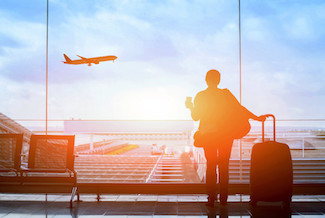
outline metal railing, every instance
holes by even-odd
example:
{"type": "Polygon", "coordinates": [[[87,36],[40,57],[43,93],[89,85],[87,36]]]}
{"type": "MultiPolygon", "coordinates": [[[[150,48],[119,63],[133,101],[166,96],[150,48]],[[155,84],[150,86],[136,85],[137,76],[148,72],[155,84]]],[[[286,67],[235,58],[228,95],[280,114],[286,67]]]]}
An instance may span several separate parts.
{"type": "MultiPolygon", "coordinates": [[[[316,161],[325,159],[325,135],[321,135],[324,133],[325,119],[284,119],[282,120],[277,120],[277,140],[290,143],[293,141],[298,144],[302,147],[296,147],[291,150],[294,161],[300,164],[302,160],[310,161],[310,164],[304,161],[306,174],[311,175],[306,182],[318,182],[322,181],[322,176],[325,175],[322,170],[322,165],[316,161]],[[311,150],[310,144],[315,145],[311,150]],[[315,144],[315,139],[317,142],[317,147],[315,144]],[[287,129],[285,126],[291,126],[287,129]]],[[[147,140],[145,138],[134,137],[137,133],[124,132],[115,133],[109,132],[106,134],[102,132],[100,134],[94,133],[80,134],[76,134],[77,145],[86,143],[90,143],[91,136],[94,142],[106,139],[113,139],[118,136],[125,135],[124,140],[128,140],[132,143],[137,142],[148,145],[150,150],[150,144],[164,144],[171,147],[177,142],[176,155],[181,155],[180,151],[185,150],[184,147],[193,145],[192,135],[196,130],[186,131],[178,137],[171,131],[166,129],[164,134],[155,132],[144,134],[144,132],[138,133],[145,137],[150,136],[147,140]],[[175,135],[169,139],[168,133],[175,135]]],[[[231,170],[234,182],[247,183],[247,175],[249,167],[248,162],[250,158],[250,152],[254,143],[261,139],[261,135],[260,126],[253,125],[252,130],[249,135],[242,139],[241,147],[237,140],[234,143],[232,153],[231,162],[236,163],[231,170]],[[237,160],[242,161],[238,166],[237,160]]],[[[190,166],[195,169],[201,181],[204,182],[205,164],[206,164],[204,154],[200,149],[192,149],[194,155],[186,162],[182,162],[183,165],[190,166]]],[[[42,128],[44,120],[24,119],[18,119],[14,121],[32,130],[36,130],[37,134],[42,133],[42,128]]],[[[57,120],[49,120],[49,134],[64,133],[64,120],[55,119],[57,120]]],[[[266,122],[266,138],[270,138],[272,133],[269,130],[268,122],[266,122]]],[[[122,122],[124,121],[100,120],[90,120],[88,121],[104,122],[108,121],[113,122],[122,122]]],[[[120,155],[121,159],[132,155],[132,151],[125,155],[120,155]]],[[[86,172],[85,176],[94,177],[92,181],[96,181],[95,177],[98,173],[94,176],[86,172]]],[[[298,169],[300,181],[304,175],[301,175],[302,169],[298,169]]],[[[137,180],[139,182],[148,180],[147,176],[146,178],[137,180]]],[[[69,120],[69,122],[78,122],[81,120],[69,120]]],[[[102,174],[108,176],[103,168],[102,174]]],[[[84,181],[88,181],[86,177],[79,177],[84,179],[84,181]]],[[[148,170],[153,174],[153,168],[148,170]]],[[[118,163],[123,166],[127,163],[118,163]]],[[[151,156],[150,151],[146,155],[151,156]]],[[[76,161],[78,168],[78,157],[76,161]]],[[[94,159],[94,163],[96,166],[96,159],[94,159]]],[[[133,164],[142,164],[139,162],[133,164]]],[[[172,122],[180,122],[178,121],[169,121],[172,122]]],[[[105,180],[109,182],[115,181],[111,181],[105,180]]],[[[7,118],[5,121],[8,122],[7,118]]]]}

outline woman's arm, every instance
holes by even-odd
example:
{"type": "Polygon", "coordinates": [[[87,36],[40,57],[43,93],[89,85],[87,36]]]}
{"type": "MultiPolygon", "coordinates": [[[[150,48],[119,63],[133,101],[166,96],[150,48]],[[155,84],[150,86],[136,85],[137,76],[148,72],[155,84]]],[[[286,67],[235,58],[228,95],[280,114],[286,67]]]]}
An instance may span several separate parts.
{"type": "Polygon", "coordinates": [[[255,120],[259,121],[264,122],[267,116],[265,115],[257,116],[251,112],[246,108],[242,106],[248,115],[249,118],[255,120]]]}
{"type": "Polygon", "coordinates": [[[198,121],[200,119],[199,116],[198,108],[197,104],[198,106],[197,102],[198,100],[197,95],[194,100],[194,104],[193,105],[192,101],[186,101],[185,104],[188,109],[190,109],[191,113],[191,116],[194,121],[198,121]]]}
{"type": "Polygon", "coordinates": [[[234,102],[235,100],[235,104],[239,105],[244,110],[248,117],[248,118],[259,121],[264,122],[267,116],[263,115],[261,116],[257,116],[251,112],[246,108],[240,104],[234,95],[227,89],[226,89],[233,100],[234,102]]]}

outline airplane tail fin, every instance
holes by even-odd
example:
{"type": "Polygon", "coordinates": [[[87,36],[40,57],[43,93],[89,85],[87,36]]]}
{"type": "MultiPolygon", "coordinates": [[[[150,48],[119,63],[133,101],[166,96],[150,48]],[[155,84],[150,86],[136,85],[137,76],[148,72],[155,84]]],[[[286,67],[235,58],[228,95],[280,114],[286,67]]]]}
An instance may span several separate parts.
{"type": "Polygon", "coordinates": [[[66,61],[67,62],[71,62],[71,59],[65,54],[63,54],[66,61]]]}

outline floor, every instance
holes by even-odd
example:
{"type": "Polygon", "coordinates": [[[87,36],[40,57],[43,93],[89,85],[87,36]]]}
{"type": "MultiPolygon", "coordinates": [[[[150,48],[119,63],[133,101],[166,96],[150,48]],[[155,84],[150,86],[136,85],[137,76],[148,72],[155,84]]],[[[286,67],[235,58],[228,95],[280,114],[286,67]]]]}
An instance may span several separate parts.
{"type": "Polygon", "coordinates": [[[82,202],[74,202],[74,208],[70,210],[69,205],[69,195],[48,195],[45,202],[45,195],[33,194],[0,194],[0,217],[10,218],[11,217],[53,217],[57,218],[62,217],[114,217],[118,218],[137,217],[164,217],[168,218],[177,217],[276,217],[325,217],[325,196],[294,196],[293,201],[289,209],[282,208],[281,203],[266,203],[260,202],[257,207],[251,207],[248,202],[250,196],[242,196],[238,195],[229,197],[229,203],[225,206],[220,206],[217,202],[214,208],[207,208],[205,204],[207,196],[201,195],[105,195],[101,196],[101,201],[97,203],[96,195],[81,195],[82,202]]]}

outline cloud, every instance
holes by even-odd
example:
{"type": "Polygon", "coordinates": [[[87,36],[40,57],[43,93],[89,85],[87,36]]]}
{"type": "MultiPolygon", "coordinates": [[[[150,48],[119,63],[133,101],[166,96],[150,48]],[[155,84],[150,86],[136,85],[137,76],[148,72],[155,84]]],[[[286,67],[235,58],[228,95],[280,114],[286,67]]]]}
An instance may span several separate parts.
{"type": "MultiPolygon", "coordinates": [[[[165,107],[168,113],[153,113],[151,118],[184,117],[183,98],[188,95],[192,95],[205,88],[204,75],[210,69],[219,69],[222,75],[221,87],[227,87],[238,97],[239,90],[238,63],[238,2],[222,1],[136,1],[81,1],[77,0],[63,1],[51,0],[50,5],[49,52],[50,111],[53,116],[89,118],[142,118],[150,111],[159,111],[156,106],[165,107]],[[64,52],[73,60],[76,54],[87,57],[110,55],[119,56],[115,63],[105,62],[89,67],[85,65],[71,66],[62,64],[64,52]],[[129,109],[127,101],[136,102],[137,113],[129,109]],[[141,98],[154,102],[151,106],[143,107],[141,98]],[[146,94],[153,93],[157,98],[146,94]]],[[[325,115],[323,111],[311,106],[324,97],[325,64],[323,51],[325,47],[324,37],[325,29],[321,27],[325,24],[324,3],[287,2],[271,1],[266,2],[251,1],[242,3],[242,54],[243,104],[256,113],[273,113],[281,117],[301,117],[313,114],[320,117],[325,115]]],[[[38,99],[31,102],[41,101],[45,80],[45,21],[38,18],[29,19],[27,15],[23,17],[14,17],[17,11],[10,12],[11,7],[0,20],[0,36],[1,76],[5,80],[3,92],[13,97],[18,102],[23,99],[38,99]],[[33,83],[40,95],[26,91],[33,87],[33,83]],[[19,86],[16,90],[8,87],[19,86]]],[[[14,111],[18,114],[24,113],[13,109],[13,104],[2,107],[7,111],[14,111]]],[[[30,109],[25,112],[26,116],[37,113],[30,109]]]]}
{"type": "MultiPolygon", "coordinates": [[[[84,68],[75,67],[75,70],[61,64],[62,52],[70,55],[79,54],[87,57],[114,54],[119,57],[118,61],[125,64],[130,63],[135,66],[128,69],[127,72],[133,71],[137,74],[142,74],[148,68],[157,70],[162,69],[166,70],[167,75],[186,74],[197,66],[203,65],[208,59],[212,62],[224,59],[222,51],[229,50],[226,46],[231,43],[228,36],[217,35],[218,29],[213,30],[212,23],[207,23],[201,16],[205,14],[212,21],[214,13],[212,9],[203,6],[198,2],[172,2],[153,4],[149,1],[140,4],[133,2],[112,2],[112,6],[103,1],[96,1],[96,4],[83,2],[72,1],[68,4],[52,1],[49,8],[58,13],[50,13],[49,48],[50,71],[54,76],[52,82],[67,82],[72,83],[92,79],[96,79],[84,68]],[[213,50],[215,44],[220,45],[216,48],[219,52],[213,50]],[[140,66],[148,66],[143,69],[135,69],[140,66]],[[78,73],[77,77],[69,75],[78,73]]],[[[43,66],[40,62],[44,63],[44,47],[45,39],[40,30],[30,32],[34,38],[38,37],[30,47],[39,48],[33,53],[22,47],[7,59],[14,60],[13,56],[19,56],[23,53],[30,54],[23,64],[31,72],[28,77],[20,74],[12,79],[37,81],[42,82],[43,66]]],[[[7,72],[19,71],[19,67],[12,62],[7,65],[7,72]]],[[[224,25],[234,30],[235,24],[224,23],[220,28],[224,25]]],[[[11,22],[18,26],[23,26],[20,21],[15,20],[11,22]]],[[[31,26],[39,24],[33,22],[25,22],[31,26]]],[[[220,19],[214,19],[213,24],[220,23],[220,19]]],[[[113,69],[117,74],[123,70],[113,69]]],[[[221,7],[217,7],[216,11],[222,11],[221,7]]],[[[108,64],[107,71],[112,70],[108,64]]],[[[24,39],[23,41],[31,41],[31,39],[24,39]]],[[[209,6],[214,2],[207,2],[209,6]]],[[[219,15],[216,17],[226,19],[219,15]]],[[[224,2],[221,6],[227,6],[224,2]]]]}
{"type": "Polygon", "coordinates": [[[323,86],[325,73],[324,68],[324,55],[320,53],[324,48],[324,41],[320,39],[324,36],[324,29],[318,28],[324,25],[325,21],[324,16],[317,12],[324,9],[324,4],[308,4],[301,2],[292,3],[284,2],[270,2],[263,3],[263,7],[247,7],[243,9],[242,53],[243,61],[243,82],[244,104],[258,113],[264,113],[268,111],[276,114],[281,118],[308,117],[320,117],[324,116],[323,111],[318,109],[319,107],[317,102],[324,96],[325,90],[323,86]],[[267,105],[265,99],[273,103],[267,105]]]}
{"type": "Polygon", "coordinates": [[[7,43],[1,45],[2,54],[1,55],[0,69],[2,75],[13,80],[20,81],[42,81],[43,77],[41,75],[45,70],[44,63],[45,59],[44,55],[45,51],[45,43],[44,39],[45,31],[45,25],[40,23],[29,22],[18,20],[11,20],[4,17],[0,19],[0,24],[2,27],[0,31],[0,39],[7,43]]]}
{"type": "Polygon", "coordinates": [[[45,118],[45,85],[37,84],[29,82],[15,82],[0,75],[0,86],[1,100],[0,104],[1,112],[4,113],[10,117],[22,119],[22,118],[29,119],[36,119],[45,118]]]}

